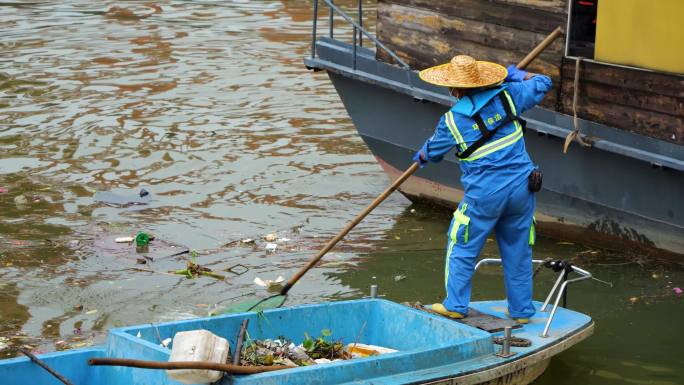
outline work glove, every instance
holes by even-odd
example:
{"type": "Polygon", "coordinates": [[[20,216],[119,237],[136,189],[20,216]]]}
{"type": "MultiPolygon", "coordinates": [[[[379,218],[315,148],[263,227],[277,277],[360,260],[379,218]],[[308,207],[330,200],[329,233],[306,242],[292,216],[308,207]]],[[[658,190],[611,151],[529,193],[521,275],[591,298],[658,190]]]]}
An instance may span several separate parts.
{"type": "Polygon", "coordinates": [[[517,68],[515,65],[512,64],[507,67],[508,74],[506,78],[505,79],[506,82],[522,82],[527,75],[527,72],[523,70],[517,68]]]}
{"type": "Polygon", "coordinates": [[[427,165],[427,160],[425,159],[425,155],[422,149],[415,153],[412,159],[415,162],[419,163],[420,168],[423,168],[426,163],[427,165]]]}

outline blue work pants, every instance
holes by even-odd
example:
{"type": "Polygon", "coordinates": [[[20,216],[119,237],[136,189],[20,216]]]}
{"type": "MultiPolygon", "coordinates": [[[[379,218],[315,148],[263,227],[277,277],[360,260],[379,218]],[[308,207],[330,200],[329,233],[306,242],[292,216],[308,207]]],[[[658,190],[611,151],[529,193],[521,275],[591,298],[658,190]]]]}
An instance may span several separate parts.
{"type": "Polygon", "coordinates": [[[529,192],[526,177],[524,181],[508,186],[484,198],[474,199],[466,195],[455,212],[448,232],[449,238],[446,260],[445,283],[447,294],[443,304],[447,310],[466,315],[471,295],[471,282],[476,261],[490,233],[494,230],[503,262],[505,286],[510,316],[514,318],[529,318],[536,312],[532,302],[532,255],[531,246],[535,240],[533,217],[535,202],[534,193],[529,192]]]}

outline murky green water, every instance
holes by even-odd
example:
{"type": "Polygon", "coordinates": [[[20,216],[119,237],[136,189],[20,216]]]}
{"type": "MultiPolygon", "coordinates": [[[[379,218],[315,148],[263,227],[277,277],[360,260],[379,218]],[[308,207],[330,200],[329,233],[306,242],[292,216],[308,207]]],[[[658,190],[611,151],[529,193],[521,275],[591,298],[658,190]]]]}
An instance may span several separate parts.
{"type": "MultiPolygon", "coordinates": [[[[108,327],[204,315],[233,301],[267,294],[252,282],[256,276],[266,279],[292,275],[321,245],[386,187],[388,181],[360,139],[325,74],[307,72],[300,59],[309,52],[310,1],[66,2],[0,3],[0,190],[0,227],[0,349],[0,358],[14,356],[17,344],[28,344],[43,352],[103,342],[108,327]],[[226,276],[224,282],[205,277],[191,280],[166,273],[184,267],[187,256],[164,258],[139,265],[137,253],[101,247],[115,235],[133,235],[140,230],[201,252],[197,262],[226,276]],[[96,201],[97,191],[134,195],[143,187],[152,194],[149,206],[118,207],[96,201]],[[273,233],[282,238],[275,253],[266,253],[263,235],[273,233]],[[224,246],[242,238],[257,238],[256,246],[224,246]]],[[[684,286],[683,267],[645,262],[542,238],[535,257],[566,257],[616,285],[612,288],[596,282],[581,283],[570,291],[570,306],[596,318],[596,334],[555,359],[539,384],[682,384],[684,299],[673,294],[672,288],[684,286]]],[[[389,198],[291,292],[289,304],[364,296],[372,283],[380,283],[381,292],[392,300],[433,302],[442,296],[443,250],[449,213],[409,203],[398,195],[389,198]]],[[[475,278],[475,300],[503,296],[500,272],[494,268],[484,270],[475,278]]],[[[554,277],[542,272],[537,289],[539,299],[554,277]]],[[[485,253],[497,255],[493,243],[485,253]]]]}

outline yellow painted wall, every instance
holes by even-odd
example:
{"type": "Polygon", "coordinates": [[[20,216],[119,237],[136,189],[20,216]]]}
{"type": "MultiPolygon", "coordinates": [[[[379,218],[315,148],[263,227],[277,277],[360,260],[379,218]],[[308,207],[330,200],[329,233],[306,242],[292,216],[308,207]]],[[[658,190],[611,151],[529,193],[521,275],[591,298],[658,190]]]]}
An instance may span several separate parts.
{"type": "Polygon", "coordinates": [[[598,0],[597,26],[595,52],[595,60],[675,73],[684,74],[684,0],[598,0]]]}

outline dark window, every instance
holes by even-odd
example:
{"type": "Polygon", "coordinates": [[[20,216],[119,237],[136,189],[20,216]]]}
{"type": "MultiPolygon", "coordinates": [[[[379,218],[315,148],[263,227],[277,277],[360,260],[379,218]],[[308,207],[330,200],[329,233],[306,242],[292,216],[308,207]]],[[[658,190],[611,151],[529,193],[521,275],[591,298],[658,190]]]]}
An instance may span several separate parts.
{"type": "Polygon", "coordinates": [[[593,59],[594,53],[596,30],[597,6],[599,0],[571,0],[571,14],[569,32],[568,56],[580,56],[593,59]]]}

